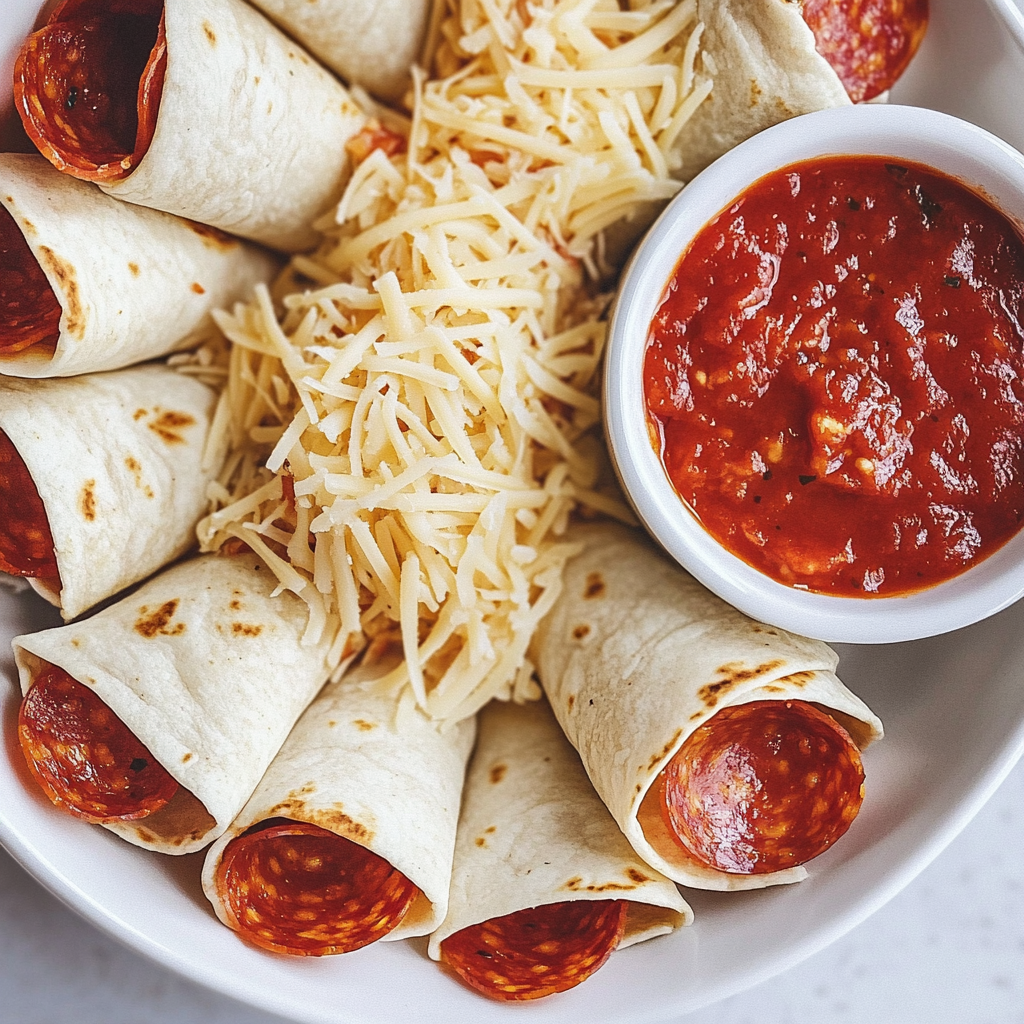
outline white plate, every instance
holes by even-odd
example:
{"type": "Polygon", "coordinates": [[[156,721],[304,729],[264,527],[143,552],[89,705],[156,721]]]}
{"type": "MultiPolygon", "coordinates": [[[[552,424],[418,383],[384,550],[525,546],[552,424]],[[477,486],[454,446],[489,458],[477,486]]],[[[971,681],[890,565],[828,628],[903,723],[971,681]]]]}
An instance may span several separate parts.
{"type": "MultiPolygon", "coordinates": [[[[490,1022],[528,1016],[535,1022],[567,1024],[585,1019],[610,1024],[649,1024],[678,1016],[779,973],[832,941],[883,904],[941,851],[991,794],[1024,749],[1024,603],[982,623],[946,637],[887,647],[841,649],[843,679],[875,708],[887,725],[887,739],[867,753],[868,793],[863,812],[841,844],[810,866],[811,878],[797,886],[743,894],[688,893],[699,922],[682,932],[617,953],[593,979],[570,993],[526,1006],[494,1005],[464,990],[426,959],[422,943],[380,944],[343,957],[297,961],[252,951],[216,922],[198,884],[201,855],[178,859],[146,853],[56,812],[27,780],[14,733],[18,696],[10,653],[0,654],[4,754],[0,756],[0,841],[44,885],[101,929],[172,969],[220,991],[296,1020],[336,1024],[450,1024],[454,1021],[490,1022]]],[[[1018,101],[1024,93],[1024,17],[1006,0],[932,0],[933,19],[924,48],[894,96],[901,102],[928,105],[968,118],[1024,149],[1018,101]]],[[[54,624],[53,613],[29,596],[14,597],[0,590],[0,653],[15,633],[54,624]]],[[[39,0],[2,0],[0,19],[0,71],[9,65],[5,57],[39,0]]]]}

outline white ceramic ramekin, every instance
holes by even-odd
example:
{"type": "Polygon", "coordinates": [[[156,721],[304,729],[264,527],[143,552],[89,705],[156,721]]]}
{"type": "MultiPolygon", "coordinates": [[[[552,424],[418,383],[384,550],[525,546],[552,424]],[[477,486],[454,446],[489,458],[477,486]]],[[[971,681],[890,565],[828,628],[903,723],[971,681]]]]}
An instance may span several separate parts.
{"type": "Polygon", "coordinates": [[[879,643],[909,640],[950,631],[987,617],[1024,596],[1024,531],[965,573],[926,590],[899,597],[835,597],[798,590],[776,582],[726,550],[702,526],[675,491],[650,440],[642,381],[643,361],[650,325],[679,259],[698,231],[761,176],[795,162],[830,155],[882,155],[929,165],[982,193],[1024,232],[1024,156],[998,138],[967,122],[928,109],[870,104],[812,113],[775,126],[730,151],[697,177],[671,203],[638,248],[624,274],[610,327],[604,385],[606,428],[613,461],[628,496],[641,521],[668,552],[708,588],[752,617],[802,634],[832,641],[879,643]]]}

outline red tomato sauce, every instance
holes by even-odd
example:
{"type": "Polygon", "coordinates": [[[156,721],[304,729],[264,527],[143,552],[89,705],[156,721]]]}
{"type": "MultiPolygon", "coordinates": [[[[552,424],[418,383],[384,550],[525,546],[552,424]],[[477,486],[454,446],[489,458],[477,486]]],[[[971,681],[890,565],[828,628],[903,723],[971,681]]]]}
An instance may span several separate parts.
{"type": "Polygon", "coordinates": [[[712,536],[751,565],[784,584],[837,595],[892,595],[920,590],[957,575],[995,551],[1020,529],[1024,508],[1024,240],[1007,218],[959,182],[923,166],[873,157],[832,157],[795,164],[761,178],[701,231],[677,265],[652,325],[643,371],[652,436],[674,487],[712,536]]]}

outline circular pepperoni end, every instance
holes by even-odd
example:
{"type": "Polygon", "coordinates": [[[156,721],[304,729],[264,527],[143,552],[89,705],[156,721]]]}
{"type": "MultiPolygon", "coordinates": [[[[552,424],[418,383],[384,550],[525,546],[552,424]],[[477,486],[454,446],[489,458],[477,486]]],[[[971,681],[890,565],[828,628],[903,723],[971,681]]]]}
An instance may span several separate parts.
{"type": "Polygon", "coordinates": [[[179,786],[139,740],[92,691],[58,667],[47,665],[23,700],[19,715],[18,734],[30,771],[53,803],[77,817],[100,824],[143,818],[162,808],[173,797],[179,786]]]}
{"type": "Polygon", "coordinates": [[[582,983],[601,967],[623,938],[628,904],[624,901],[603,900],[555,903],[517,912],[465,928],[445,939],[441,945],[442,959],[468,987],[499,1002],[534,999],[565,991],[582,983]]]}
{"type": "Polygon", "coordinates": [[[10,574],[54,581],[59,592],[59,576],[52,537],[44,507],[34,482],[22,458],[6,434],[0,431],[0,570],[10,574]]]}
{"type": "Polygon", "coordinates": [[[225,847],[217,873],[217,891],[234,928],[243,938],[268,951],[304,956],[320,956],[353,951],[383,938],[401,922],[418,896],[419,889],[381,857],[354,842],[312,824],[274,817],[243,833],[225,847]]]}
{"type": "Polygon", "coordinates": [[[46,26],[28,37],[16,59],[14,81],[15,103],[29,137],[44,156],[60,170],[88,181],[115,181],[126,177],[146,154],[154,134],[166,67],[166,44],[161,0],[138,0],[134,3],[93,0],[66,0],[54,12],[46,26]]]}
{"type": "Polygon", "coordinates": [[[835,70],[853,103],[862,102],[878,96],[893,86],[917,51],[926,31],[929,14],[928,0],[803,0],[803,17],[815,36],[816,48],[835,70]]]}
{"type": "Polygon", "coordinates": [[[664,821],[679,843],[702,864],[728,873],[761,874],[797,866],[821,854],[846,832],[862,804],[864,773],[858,748],[840,725],[812,705],[801,701],[757,701],[721,710],[692,734],[659,777],[664,821]]]}
{"type": "Polygon", "coordinates": [[[5,208],[0,207],[0,356],[10,356],[34,347],[48,354],[53,354],[59,335],[59,324],[62,313],[61,307],[44,273],[12,216],[5,208]]]}

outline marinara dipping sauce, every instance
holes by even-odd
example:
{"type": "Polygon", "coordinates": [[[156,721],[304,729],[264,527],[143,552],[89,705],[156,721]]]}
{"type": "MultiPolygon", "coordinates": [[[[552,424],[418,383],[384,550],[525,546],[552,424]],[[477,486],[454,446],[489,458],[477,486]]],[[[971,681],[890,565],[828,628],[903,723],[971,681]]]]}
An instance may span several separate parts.
{"type": "Polygon", "coordinates": [[[926,588],[957,575],[992,553],[1020,529],[1024,512],[1024,241],[1008,219],[963,184],[925,166],[876,157],[850,156],[817,159],[788,166],[757,181],[700,233],[679,261],[652,325],[643,371],[651,433],[673,485],[711,535],[746,562],[783,584],[835,595],[894,595],[926,588]]]}

